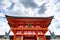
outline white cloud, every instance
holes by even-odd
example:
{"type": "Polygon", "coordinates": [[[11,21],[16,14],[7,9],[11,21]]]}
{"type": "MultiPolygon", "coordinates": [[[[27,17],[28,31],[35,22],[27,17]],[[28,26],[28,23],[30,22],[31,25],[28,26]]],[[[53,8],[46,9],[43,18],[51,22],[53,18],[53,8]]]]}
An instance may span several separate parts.
{"type": "Polygon", "coordinates": [[[0,3],[1,6],[0,7],[4,9],[5,9],[12,4],[10,2],[9,0],[2,0],[1,5],[0,3]]]}
{"type": "Polygon", "coordinates": [[[2,13],[0,13],[0,17],[4,17],[6,16],[2,13]]]}
{"type": "Polygon", "coordinates": [[[4,33],[9,31],[10,28],[8,24],[5,22],[0,21],[0,35],[4,35],[4,33]]]}
{"type": "Polygon", "coordinates": [[[47,3],[49,1],[47,0],[34,0],[38,6],[40,6],[44,3],[47,3]]]}

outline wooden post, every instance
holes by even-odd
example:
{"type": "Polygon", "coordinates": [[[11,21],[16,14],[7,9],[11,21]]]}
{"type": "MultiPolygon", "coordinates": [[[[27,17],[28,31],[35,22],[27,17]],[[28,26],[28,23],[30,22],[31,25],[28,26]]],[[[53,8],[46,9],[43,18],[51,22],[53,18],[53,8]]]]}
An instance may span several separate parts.
{"type": "Polygon", "coordinates": [[[46,36],[44,34],[44,40],[46,40],[46,36]]]}
{"type": "Polygon", "coordinates": [[[23,36],[22,34],[22,39],[20,40],[23,40],[23,36]]]}
{"type": "Polygon", "coordinates": [[[23,36],[24,32],[22,28],[22,40],[23,40],[23,36]]]}
{"type": "Polygon", "coordinates": [[[16,28],[12,31],[14,31],[14,36],[13,40],[16,40],[16,28]]]}
{"type": "Polygon", "coordinates": [[[37,35],[37,40],[39,40],[39,37],[37,35]]]}
{"type": "Polygon", "coordinates": [[[38,40],[37,36],[38,37],[37,33],[36,32],[36,40],[38,40]]]}
{"type": "Polygon", "coordinates": [[[22,29],[22,40],[23,40],[23,33],[24,33],[22,29]]]}
{"type": "MultiPolygon", "coordinates": [[[[38,33],[37,28],[35,32],[36,34],[36,40],[38,40],[38,39],[37,36],[38,38],[38,33]]],[[[34,27],[36,28],[36,24],[34,27]]]]}
{"type": "Polygon", "coordinates": [[[13,40],[16,40],[16,33],[14,33],[14,37],[13,40]]]}

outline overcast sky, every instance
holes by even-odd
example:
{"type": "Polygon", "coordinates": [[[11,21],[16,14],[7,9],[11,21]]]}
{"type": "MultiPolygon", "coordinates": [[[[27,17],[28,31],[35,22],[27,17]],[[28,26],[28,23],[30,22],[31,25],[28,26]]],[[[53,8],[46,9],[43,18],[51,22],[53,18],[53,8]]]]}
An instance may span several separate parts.
{"type": "MultiPolygon", "coordinates": [[[[6,23],[8,23],[6,19],[5,17],[4,19],[5,15],[16,16],[29,17],[43,17],[54,16],[54,18],[51,23],[49,27],[50,30],[56,34],[54,35],[60,35],[60,31],[59,33],[60,29],[60,7],[59,3],[60,5],[60,0],[0,0],[0,35],[3,35],[5,32],[6,30],[8,32],[10,28],[8,24],[6,23]]],[[[48,35],[49,35],[49,32],[45,33],[48,35]]],[[[14,34],[12,32],[9,34],[14,34]]]]}

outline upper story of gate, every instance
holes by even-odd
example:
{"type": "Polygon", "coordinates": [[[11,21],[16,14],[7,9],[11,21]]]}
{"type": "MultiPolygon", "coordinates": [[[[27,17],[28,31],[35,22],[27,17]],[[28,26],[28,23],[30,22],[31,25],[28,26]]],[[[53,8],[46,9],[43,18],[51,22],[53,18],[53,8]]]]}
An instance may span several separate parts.
{"type": "Polygon", "coordinates": [[[9,24],[11,28],[20,28],[18,27],[23,28],[48,28],[49,24],[50,25],[53,18],[53,16],[47,17],[20,17],[10,16],[6,15],[7,21],[8,19],[8,24],[9,24]]]}

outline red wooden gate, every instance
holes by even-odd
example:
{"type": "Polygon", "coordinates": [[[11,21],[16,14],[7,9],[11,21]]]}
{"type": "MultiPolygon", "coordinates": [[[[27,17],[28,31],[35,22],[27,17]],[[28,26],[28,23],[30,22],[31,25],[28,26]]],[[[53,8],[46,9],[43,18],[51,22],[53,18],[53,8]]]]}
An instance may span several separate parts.
{"type": "MultiPolygon", "coordinates": [[[[53,18],[53,16],[50,17],[13,17],[13,16],[6,16],[7,19],[8,21],[8,23],[10,26],[13,33],[14,33],[14,39],[13,40],[16,40],[18,34],[18,36],[21,36],[22,37],[22,40],[37,40],[38,39],[37,37],[40,36],[41,37],[40,40],[42,39],[42,40],[46,40],[45,33],[48,31],[48,27],[49,26],[53,18]],[[27,36],[26,38],[25,35],[28,35],[32,37],[29,37],[27,36]],[[33,38],[32,36],[34,36],[33,38]],[[33,35],[31,36],[31,35],[33,35]],[[35,35],[35,36],[34,35],[35,35]],[[36,38],[37,38],[37,39],[36,38]]],[[[21,40],[18,38],[18,40],[21,40]]]]}

